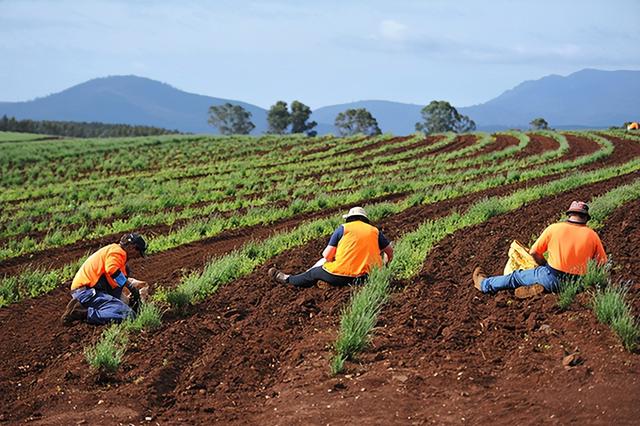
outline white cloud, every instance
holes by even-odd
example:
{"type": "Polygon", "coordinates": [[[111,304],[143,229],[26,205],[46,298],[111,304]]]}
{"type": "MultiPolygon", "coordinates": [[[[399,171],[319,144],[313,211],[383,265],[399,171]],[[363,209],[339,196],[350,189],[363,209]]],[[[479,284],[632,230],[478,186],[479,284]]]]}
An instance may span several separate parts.
{"type": "Polygon", "coordinates": [[[390,41],[402,41],[406,39],[408,27],[400,22],[393,20],[384,20],[380,23],[379,30],[380,34],[383,39],[390,41]]]}

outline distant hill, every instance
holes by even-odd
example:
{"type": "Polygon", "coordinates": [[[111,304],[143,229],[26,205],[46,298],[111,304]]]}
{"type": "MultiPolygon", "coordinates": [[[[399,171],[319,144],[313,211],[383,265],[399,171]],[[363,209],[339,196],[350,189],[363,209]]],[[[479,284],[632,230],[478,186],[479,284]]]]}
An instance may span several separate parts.
{"type": "Polygon", "coordinates": [[[220,105],[228,102],[239,105],[252,113],[252,120],[256,126],[253,133],[262,133],[266,128],[266,111],[259,107],[243,102],[188,93],[177,89],[167,84],[146,78],[134,76],[112,76],[94,79],[72,87],[61,92],[26,102],[0,102],[0,115],[14,116],[19,119],[74,121],[145,125],[196,133],[217,133],[216,129],[207,124],[208,108],[213,105],[220,105]]]}
{"type": "MultiPolygon", "coordinates": [[[[240,105],[252,113],[252,120],[257,127],[252,134],[261,134],[267,129],[266,110],[248,103],[187,93],[164,83],[136,76],[114,76],[91,80],[58,93],[26,102],[0,102],[0,115],[14,116],[19,119],[79,121],[146,125],[197,133],[216,133],[216,129],[206,124],[208,107],[228,102],[240,105]]],[[[460,112],[471,117],[477,123],[479,130],[491,131],[512,128],[527,129],[532,118],[543,117],[554,128],[579,128],[619,126],[628,121],[640,119],[640,71],[605,71],[586,69],[564,77],[552,75],[533,81],[526,81],[485,103],[467,107],[457,107],[460,112]]],[[[323,107],[315,110],[312,119],[318,122],[317,132],[323,134],[335,131],[333,124],[337,114],[349,108],[367,108],[377,120],[382,131],[402,135],[414,132],[414,125],[420,118],[420,110],[433,99],[426,95],[424,105],[420,105],[378,100],[369,100],[323,107]]]]}
{"type": "Polygon", "coordinates": [[[565,77],[552,75],[537,80],[524,82],[486,103],[458,109],[464,114],[469,116],[481,126],[505,126],[527,128],[530,121],[537,117],[544,117],[552,127],[608,127],[614,125],[621,126],[624,122],[640,118],[640,71],[603,71],[591,69],[585,69],[565,77]]]}
{"type": "MultiPolygon", "coordinates": [[[[461,113],[469,116],[475,121],[479,129],[490,131],[517,128],[527,129],[531,120],[543,116],[552,127],[564,129],[621,126],[624,122],[640,119],[640,71],[605,71],[586,69],[565,77],[552,75],[533,81],[526,81],[485,103],[468,107],[456,107],[461,113]]],[[[420,120],[420,111],[424,105],[420,105],[374,100],[367,100],[319,108],[315,111],[313,117],[318,122],[332,123],[338,113],[349,108],[367,108],[377,120],[382,131],[397,134],[413,133],[415,123],[420,120]]],[[[426,98],[425,106],[433,99],[426,98]]]]}

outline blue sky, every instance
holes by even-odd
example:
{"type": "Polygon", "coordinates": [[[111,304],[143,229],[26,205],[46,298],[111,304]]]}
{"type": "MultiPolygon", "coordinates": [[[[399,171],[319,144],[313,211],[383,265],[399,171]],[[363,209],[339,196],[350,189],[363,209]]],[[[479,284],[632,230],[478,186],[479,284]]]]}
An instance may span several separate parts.
{"type": "Polygon", "coordinates": [[[551,74],[566,75],[584,68],[613,69],[640,69],[640,0],[475,1],[471,0],[326,1],[284,0],[247,1],[53,0],[0,0],[0,101],[22,101],[53,93],[90,79],[109,75],[134,74],[160,80],[183,90],[211,96],[240,100],[267,108],[278,100],[299,100],[313,107],[367,99],[383,99],[424,105],[434,99],[444,99],[460,107],[487,101],[521,82],[551,74]]]}

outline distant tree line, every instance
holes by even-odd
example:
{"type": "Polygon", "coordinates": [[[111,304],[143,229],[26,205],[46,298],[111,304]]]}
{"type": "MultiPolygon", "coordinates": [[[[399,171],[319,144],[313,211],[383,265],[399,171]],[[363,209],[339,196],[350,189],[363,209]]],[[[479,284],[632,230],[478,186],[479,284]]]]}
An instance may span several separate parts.
{"type": "MultiPolygon", "coordinates": [[[[283,134],[287,133],[296,134],[306,133],[309,136],[314,136],[318,133],[314,129],[318,124],[314,121],[308,121],[312,112],[310,107],[298,101],[292,101],[290,111],[285,101],[278,101],[269,110],[267,116],[268,129],[265,133],[272,134],[283,134]]],[[[251,120],[252,114],[241,106],[228,103],[209,107],[209,114],[208,123],[217,128],[220,133],[224,135],[241,134],[248,134],[256,127],[251,120]]]]}
{"type": "Polygon", "coordinates": [[[39,120],[16,120],[15,117],[8,117],[4,114],[0,120],[0,131],[54,135],[63,136],[85,138],[115,137],[136,136],[144,136],[168,134],[176,134],[181,133],[178,131],[148,126],[119,124],[111,124],[96,122],[82,122],[39,120]]]}
{"type": "MultiPolygon", "coordinates": [[[[285,101],[280,100],[270,107],[267,116],[268,134],[296,134],[305,133],[309,136],[314,136],[318,133],[314,129],[318,124],[314,121],[309,121],[312,111],[308,106],[298,101],[292,101],[290,108],[285,101]]],[[[429,134],[449,131],[459,133],[474,131],[476,127],[475,122],[467,116],[459,113],[448,101],[433,101],[421,110],[422,121],[415,124],[416,130],[429,134]]],[[[256,127],[251,120],[251,114],[241,106],[226,103],[222,105],[213,106],[209,108],[209,124],[217,128],[222,135],[240,134],[248,134],[256,127]]],[[[348,109],[340,113],[335,117],[334,125],[341,136],[349,136],[357,134],[363,134],[371,136],[381,134],[382,132],[375,117],[366,108],[348,109]]]]}

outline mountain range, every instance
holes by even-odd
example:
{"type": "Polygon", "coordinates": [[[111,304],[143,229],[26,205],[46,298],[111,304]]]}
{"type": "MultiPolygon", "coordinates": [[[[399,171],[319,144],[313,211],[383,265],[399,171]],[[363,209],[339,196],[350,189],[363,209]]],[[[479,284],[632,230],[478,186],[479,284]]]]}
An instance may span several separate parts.
{"type": "MultiPolygon", "coordinates": [[[[184,92],[165,83],[138,76],[111,76],[91,80],[54,94],[24,102],[0,102],[0,115],[14,116],[18,119],[78,121],[147,125],[196,133],[216,133],[215,129],[207,124],[208,107],[228,102],[240,105],[250,112],[255,125],[254,134],[263,134],[267,127],[265,109],[242,101],[219,98],[184,92]]],[[[585,69],[566,76],[550,75],[534,81],[526,81],[488,101],[477,105],[456,108],[463,114],[467,115],[475,121],[479,130],[493,131],[509,128],[528,128],[532,118],[543,117],[554,128],[599,128],[622,125],[625,121],[640,120],[640,71],[608,71],[585,69]]],[[[336,114],[349,108],[367,108],[377,120],[382,131],[397,134],[413,133],[415,123],[420,120],[420,110],[425,106],[381,100],[364,100],[356,102],[322,107],[313,111],[312,119],[318,122],[318,134],[336,132],[333,125],[336,114]]],[[[426,96],[425,105],[432,100],[426,96]]]]}

